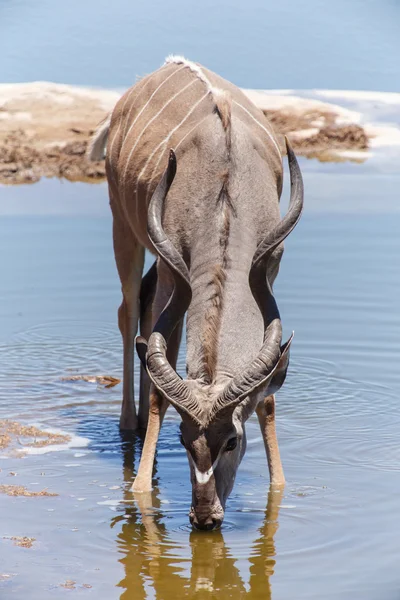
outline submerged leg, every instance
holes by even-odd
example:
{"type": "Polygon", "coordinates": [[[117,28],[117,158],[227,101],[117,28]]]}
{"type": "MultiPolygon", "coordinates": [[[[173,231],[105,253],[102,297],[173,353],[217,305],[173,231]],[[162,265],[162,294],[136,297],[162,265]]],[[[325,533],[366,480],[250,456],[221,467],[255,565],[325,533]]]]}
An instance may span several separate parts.
{"type": "Polygon", "coordinates": [[[263,401],[258,404],[256,410],[263,438],[266,452],[270,476],[270,482],[274,485],[284,485],[285,481],[280,455],[276,432],[275,415],[275,399],[274,394],[266,397],[263,401]]]}
{"type": "MultiPolygon", "coordinates": [[[[138,472],[132,487],[132,491],[137,492],[147,492],[152,490],[152,482],[153,468],[157,443],[163,419],[168,406],[168,403],[152,383],[150,387],[148,420],[145,440],[140,461],[138,472]]],[[[156,293],[153,304],[152,327],[153,328],[159,316],[168,302],[173,290],[174,283],[169,270],[167,266],[158,260],[157,269],[157,286],[156,293]]],[[[177,325],[175,330],[168,341],[168,345],[167,356],[172,366],[175,367],[177,359],[182,329],[182,322],[177,325]]]]}
{"type": "Polygon", "coordinates": [[[149,410],[147,427],[145,440],[138,470],[137,475],[132,486],[132,491],[137,492],[150,492],[152,489],[152,483],[153,467],[157,443],[162,423],[167,407],[167,402],[155,388],[152,384],[151,386],[149,404],[149,410]]]}

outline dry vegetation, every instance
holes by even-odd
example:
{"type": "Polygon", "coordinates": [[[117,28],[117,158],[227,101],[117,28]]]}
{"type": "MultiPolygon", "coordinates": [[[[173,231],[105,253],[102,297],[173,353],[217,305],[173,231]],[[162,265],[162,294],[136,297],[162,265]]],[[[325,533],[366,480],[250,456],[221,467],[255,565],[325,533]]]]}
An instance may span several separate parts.
{"type": "Polygon", "coordinates": [[[3,537],[3,539],[8,539],[12,541],[13,541],[14,545],[20,547],[27,548],[31,548],[36,539],[32,537],[22,536],[14,536],[12,537],[3,537]]]}
{"type": "Polygon", "coordinates": [[[26,487],[18,485],[8,485],[2,484],[0,487],[0,494],[3,494],[14,497],[54,497],[59,495],[56,493],[48,492],[46,488],[40,491],[31,491],[26,489],[26,487]]]}
{"type": "Polygon", "coordinates": [[[120,383],[121,380],[112,376],[106,375],[98,375],[94,376],[88,375],[70,375],[72,376],[63,377],[61,381],[70,381],[72,382],[77,381],[81,381],[103,385],[107,388],[111,388],[120,383]]]}
{"type": "Polygon", "coordinates": [[[287,135],[296,153],[302,155],[310,157],[323,158],[325,153],[340,150],[368,150],[368,138],[364,130],[360,125],[344,123],[338,124],[336,115],[330,111],[318,110],[311,110],[296,115],[286,109],[280,110],[267,110],[263,111],[273,126],[277,133],[287,135]]]}
{"type": "Polygon", "coordinates": [[[57,444],[67,443],[71,439],[70,436],[45,431],[33,426],[28,426],[14,421],[6,420],[0,420],[0,449],[12,447],[14,450],[18,445],[20,449],[32,447],[42,447],[57,444]]]}

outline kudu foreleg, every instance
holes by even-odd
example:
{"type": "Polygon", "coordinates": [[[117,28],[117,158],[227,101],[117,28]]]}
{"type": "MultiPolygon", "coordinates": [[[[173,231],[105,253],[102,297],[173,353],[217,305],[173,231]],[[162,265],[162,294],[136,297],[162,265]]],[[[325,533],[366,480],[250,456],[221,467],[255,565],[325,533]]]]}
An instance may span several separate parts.
{"type": "Polygon", "coordinates": [[[276,485],[284,485],[285,481],[280,455],[276,431],[275,416],[275,395],[271,395],[266,397],[263,401],[258,404],[256,410],[264,442],[267,458],[271,484],[276,485]]]}
{"type": "MultiPolygon", "coordinates": [[[[168,406],[168,402],[164,398],[152,384],[150,390],[148,421],[144,445],[138,471],[132,487],[132,492],[148,492],[152,490],[152,481],[153,469],[157,443],[164,416],[168,406]]],[[[180,322],[171,336],[168,346],[168,350],[167,354],[171,364],[175,369],[177,360],[182,330],[182,322],[180,322]]]]}
{"type": "Polygon", "coordinates": [[[148,420],[146,434],[138,471],[132,487],[132,492],[150,492],[152,489],[152,478],[156,447],[162,423],[168,404],[159,392],[155,389],[154,385],[151,385],[150,391],[148,420]]]}

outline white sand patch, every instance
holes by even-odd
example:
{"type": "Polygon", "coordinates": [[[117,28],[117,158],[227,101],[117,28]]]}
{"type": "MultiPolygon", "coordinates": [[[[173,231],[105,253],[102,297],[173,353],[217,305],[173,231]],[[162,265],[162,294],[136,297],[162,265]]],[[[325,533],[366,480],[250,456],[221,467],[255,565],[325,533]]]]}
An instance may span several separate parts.
{"type": "Polygon", "coordinates": [[[4,110],[0,112],[0,120],[7,121],[27,122],[32,121],[32,114],[28,112],[24,111],[18,111],[12,112],[4,110]]]}
{"type": "Polygon", "coordinates": [[[304,130],[293,132],[291,134],[291,138],[298,139],[305,139],[318,134],[320,128],[316,127],[314,128],[304,129],[304,130]]]}
{"type": "Polygon", "coordinates": [[[400,93],[392,92],[361,91],[353,90],[316,90],[316,93],[320,96],[328,98],[332,98],[348,100],[363,101],[386,104],[397,105],[400,107],[400,93]]]}
{"type": "Polygon", "coordinates": [[[270,92],[266,90],[254,90],[244,89],[243,91],[254,104],[262,110],[288,110],[293,114],[302,115],[313,111],[318,112],[329,112],[335,114],[337,124],[359,124],[361,120],[362,116],[359,112],[348,109],[336,104],[331,104],[320,100],[308,98],[304,98],[297,95],[283,94],[279,94],[275,91],[270,92]]]}
{"type": "Polygon", "coordinates": [[[84,448],[88,446],[90,442],[90,439],[74,435],[67,431],[56,428],[42,428],[39,423],[33,425],[46,433],[58,434],[72,438],[67,442],[60,444],[51,444],[47,446],[37,447],[25,446],[22,448],[16,450],[24,454],[37,455],[46,454],[50,452],[58,452],[76,448],[84,448]]]}
{"type": "Polygon", "coordinates": [[[369,158],[372,158],[374,155],[374,153],[369,151],[355,150],[341,150],[340,152],[340,156],[349,160],[357,162],[358,161],[362,162],[369,158]]]}
{"type": "Polygon", "coordinates": [[[365,124],[364,128],[367,134],[370,138],[370,144],[371,148],[380,148],[394,146],[400,146],[400,127],[394,124],[390,125],[370,124],[365,124]]]}
{"type": "Polygon", "coordinates": [[[0,84],[0,107],[4,107],[8,102],[12,102],[14,105],[19,102],[34,101],[34,103],[49,102],[66,106],[70,106],[74,104],[78,101],[82,101],[96,102],[100,108],[106,111],[111,111],[120,97],[120,93],[112,90],[81,87],[70,85],[47,82],[34,82],[30,83],[0,84]]]}

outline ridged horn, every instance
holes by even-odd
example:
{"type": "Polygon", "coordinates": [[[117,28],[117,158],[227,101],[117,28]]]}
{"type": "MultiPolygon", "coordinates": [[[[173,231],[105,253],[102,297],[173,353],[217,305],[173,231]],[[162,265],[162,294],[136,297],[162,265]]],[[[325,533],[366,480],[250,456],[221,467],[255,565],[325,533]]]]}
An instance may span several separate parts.
{"type": "Polygon", "coordinates": [[[269,232],[258,246],[253,258],[249,276],[249,282],[251,290],[261,312],[264,323],[264,342],[258,355],[248,367],[240,374],[232,379],[216,401],[215,412],[231,404],[236,405],[252,392],[265,385],[275,377],[275,381],[283,382],[287,367],[290,344],[293,336],[285,345],[281,347],[282,333],[282,327],[279,311],[267,275],[267,268],[269,259],[272,253],[276,248],[289,234],[293,230],[300,218],[303,207],[304,190],[301,172],[294,153],[286,139],[291,185],[290,201],[287,213],[281,221],[269,232]],[[285,371],[282,376],[283,364],[285,371]]]}
{"type": "MultiPolygon", "coordinates": [[[[168,165],[150,201],[148,212],[148,234],[152,244],[158,255],[169,267],[174,279],[174,286],[173,291],[166,305],[156,323],[153,331],[149,339],[145,358],[148,373],[150,378],[156,387],[177,410],[189,414],[196,419],[194,412],[196,401],[186,381],[182,380],[168,361],[167,354],[167,346],[171,335],[178,324],[183,317],[190,303],[192,295],[188,268],[184,260],[164,231],[162,224],[162,218],[164,203],[175,176],[177,167],[175,152],[170,150],[168,165]]],[[[138,338],[138,348],[143,359],[145,339],[138,338]]]]}

